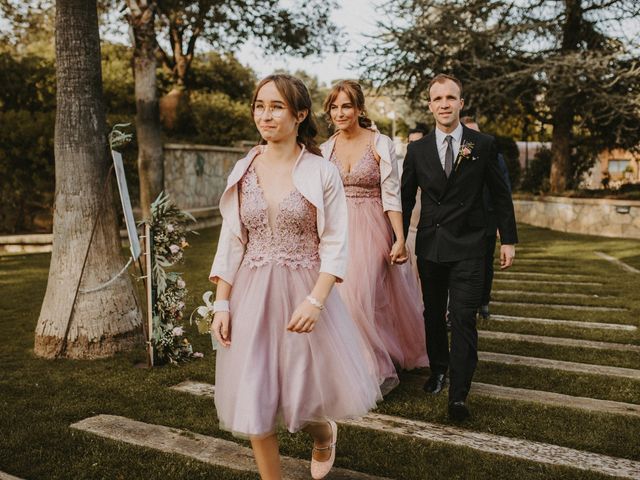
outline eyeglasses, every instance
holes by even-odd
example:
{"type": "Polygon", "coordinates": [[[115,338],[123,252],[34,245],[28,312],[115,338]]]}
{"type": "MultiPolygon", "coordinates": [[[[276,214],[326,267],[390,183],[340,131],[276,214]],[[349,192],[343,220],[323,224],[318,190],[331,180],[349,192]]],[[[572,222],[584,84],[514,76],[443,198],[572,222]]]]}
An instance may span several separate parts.
{"type": "Polygon", "coordinates": [[[280,118],[284,113],[287,109],[284,105],[277,104],[273,105],[267,105],[261,104],[255,105],[254,103],[253,108],[253,115],[256,117],[260,117],[268,110],[273,118],[280,118]]]}

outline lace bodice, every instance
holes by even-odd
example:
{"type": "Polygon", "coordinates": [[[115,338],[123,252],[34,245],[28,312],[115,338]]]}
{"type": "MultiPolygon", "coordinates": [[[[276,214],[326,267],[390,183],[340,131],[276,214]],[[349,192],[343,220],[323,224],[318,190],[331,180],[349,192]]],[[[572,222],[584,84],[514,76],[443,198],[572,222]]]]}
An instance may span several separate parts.
{"type": "Polygon", "coordinates": [[[316,219],[316,209],[300,192],[294,189],[279,203],[274,226],[269,224],[268,206],[253,165],[247,170],[240,183],[240,212],[241,220],[248,233],[248,242],[242,264],[257,268],[272,262],[294,268],[315,268],[319,263],[318,247],[319,243],[316,219]]]}
{"type": "Polygon", "coordinates": [[[345,172],[341,164],[338,160],[334,149],[331,155],[331,160],[339,169],[341,178],[343,182],[347,198],[363,199],[368,198],[381,200],[380,175],[380,168],[371,145],[369,145],[366,150],[362,158],[357,161],[353,166],[350,172],[345,172]]]}

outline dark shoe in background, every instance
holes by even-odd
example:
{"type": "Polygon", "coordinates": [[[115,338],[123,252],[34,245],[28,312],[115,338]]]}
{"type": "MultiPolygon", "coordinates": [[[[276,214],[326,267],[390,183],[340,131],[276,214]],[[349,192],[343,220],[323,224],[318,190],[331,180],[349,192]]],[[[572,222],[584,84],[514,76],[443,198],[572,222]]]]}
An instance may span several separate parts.
{"type": "Polygon", "coordinates": [[[455,402],[450,402],[449,404],[448,411],[449,419],[453,421],[460,422],[464,421],[470,417],[470,412],[464,401],[457,401],[455,402]]]}
{"type": "Polygon", "coordinates": [[[478,312],[482,319],[487,320],[490,318],[489,305],[487,304],[488,305],[483,305],[479,308],[478,312]]]}
{"type": "Polygon", "coordinates": [[[432,374],[429,378],[425,383],[422,389],[427,393],[435,395],[441,392],[446,384],[446,374],[432,374]]]}

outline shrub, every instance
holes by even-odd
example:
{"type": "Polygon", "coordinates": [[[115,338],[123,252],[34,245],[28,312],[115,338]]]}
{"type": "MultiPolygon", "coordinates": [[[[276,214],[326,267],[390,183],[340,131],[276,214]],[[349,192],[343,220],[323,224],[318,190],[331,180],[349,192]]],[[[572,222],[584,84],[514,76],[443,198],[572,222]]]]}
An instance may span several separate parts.
{"type": "Polygon", "coordinates": [[[193,92],[190,97],[191,112],[193,125],[195,132],[188,140],[211,145],[229,145],[238,140],[257,140],[257,134],[249,106],[246,102],[233,101],[229,96],[223,93],[213,93],[193,92]]]}
{"type": "Polygon", "coordinates": [[[520,188],[525,191],[535,193],[543,193],[549,191],[549,179],[551,167],[551,150],[544,148],[537,151],[528,168],[525,172],[520,188]]]}

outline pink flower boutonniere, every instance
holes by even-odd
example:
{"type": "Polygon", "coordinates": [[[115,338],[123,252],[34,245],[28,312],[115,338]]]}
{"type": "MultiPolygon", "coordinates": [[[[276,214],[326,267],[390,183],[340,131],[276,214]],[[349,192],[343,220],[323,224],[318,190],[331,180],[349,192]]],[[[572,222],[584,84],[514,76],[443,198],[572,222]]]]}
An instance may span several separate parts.
{"type": "Polygon", "coordinates": [[[463,159],[469,159],[474,162],[477,158],[472,156],[474,144],[465,140],[461,145],[455,164],[455,169],[456,171],[463,159]]]}

